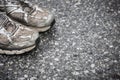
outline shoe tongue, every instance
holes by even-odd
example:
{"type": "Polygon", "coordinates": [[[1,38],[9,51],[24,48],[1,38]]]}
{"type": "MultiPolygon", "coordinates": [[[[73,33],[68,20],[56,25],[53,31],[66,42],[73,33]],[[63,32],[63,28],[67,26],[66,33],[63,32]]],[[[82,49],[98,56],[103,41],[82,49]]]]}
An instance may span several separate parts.
{"type": "Polygon", "coordinates": [[[28,13],[30,13],[35,9],[28,7],[24,7],[24,11],[28,13]]]}
{"type": "Polygon", "coordinates": [[[15,32],[13,31],[15,31],[17,27],[8,19],[10,18],[6,18],[8,17],[3,14],[2,16],[0,13],[0,24],[1,26],[0,27],[5,29],[7,32],[11,34],[15,32]]]}
{"type": "Polygon", "coordinates": [[[22,7],[22,8],[25,12],[30,13],[31,12],[35,9],[33,4],[29,3],[31,2],[20,1],[20,3],[22,7]]]}

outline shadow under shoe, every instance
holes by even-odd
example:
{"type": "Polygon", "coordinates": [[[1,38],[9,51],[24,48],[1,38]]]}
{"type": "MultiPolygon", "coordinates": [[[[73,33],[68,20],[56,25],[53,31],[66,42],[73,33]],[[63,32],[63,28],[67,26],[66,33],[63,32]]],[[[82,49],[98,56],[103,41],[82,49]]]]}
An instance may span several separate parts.
{"type": "Polygon", "coordinates": [[[38,32],[43,32],[47,30],[51,27],[51,24],[54,20],[55,19],[53,13],[52,13],[49,11],[45,9],[43,9],[39,7],[36,5],[32,5],[32,3],[23,1],[19,1],[19,5],[17,4],[17,6],[13,6],[16,5],[14,2],[14,4],[10,2],[5,4],[8,5],[13,5],[11,6],[6,6],[6,12],[9,17],[14,20],[21,23],[22,24],[26,25],[30,27],[35,30],[40,31],[38,32]]]}
{"type": "Polygon", "coordinates": [[[0,29],[0,54],[21,54],[27,52],[31,50],[36,46],[35,43],[35,42],[39,35],[38,32],[32,30],[23,25],[16,23],[13,22],[7,17],[3,14],[0,14],[0,26],[1,24],[0,29]]]}

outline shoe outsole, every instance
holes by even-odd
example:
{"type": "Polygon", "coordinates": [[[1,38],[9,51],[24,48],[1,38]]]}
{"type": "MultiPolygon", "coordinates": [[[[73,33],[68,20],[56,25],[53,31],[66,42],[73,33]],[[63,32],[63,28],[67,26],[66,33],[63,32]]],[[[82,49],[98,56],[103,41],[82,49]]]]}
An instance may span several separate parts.
{"type": "Polygon", "coordinates": [[[28,27],[31,29],[38,32],[44,32],[50,29],[52,27],[50,26],[46,27],[28,27]]]}
{"type": "Polygon", "coordinates": [[[0,54],[2,54],[13,55],[16,54],[22,54],[26,52],[28,52],[35,48],[35,45],[32,46],[24,49],[18,50],[4,50],[0,49],[0,54]]]}

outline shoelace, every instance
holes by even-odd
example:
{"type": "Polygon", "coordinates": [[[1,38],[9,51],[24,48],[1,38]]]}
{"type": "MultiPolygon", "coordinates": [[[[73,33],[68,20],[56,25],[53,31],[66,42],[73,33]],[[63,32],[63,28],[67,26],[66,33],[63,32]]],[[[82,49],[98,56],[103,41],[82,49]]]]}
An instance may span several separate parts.
{"type": "MultiPolygon", "coordinates": [[[[1,19],[0,24],[0,33],[6,35],[11,43],[12,43],[11,36],[15,34],[16,30],[17,31],[19,27],[10,21],[8,17],[7,19],[7,15],[6,17],[3,13],[3,16],[1,13],[0,18],[4,20],[2,21],[1,19]],[[13,25],[14,27],[15,25],[15,30],[14,30],[10,33],[4,28],[8,23],[9,25],[9,23],[13,25]]],[[[9,27],[8,25],[7,27],[9,27]]]]}
{"type": "MultiPolygon", "coordinates": [[[[7,20],[8,22],[7,18],[2,22],[0,24],[0,34],[6,35],[9,41],[12,42],[11,37],[10,39],[10,35],[7,31],[6,29],[5,31],[4,25],[6,22],[7,20]]],[[[0,17],[3,19],[3,17],[1,15],[0,17]]]]}

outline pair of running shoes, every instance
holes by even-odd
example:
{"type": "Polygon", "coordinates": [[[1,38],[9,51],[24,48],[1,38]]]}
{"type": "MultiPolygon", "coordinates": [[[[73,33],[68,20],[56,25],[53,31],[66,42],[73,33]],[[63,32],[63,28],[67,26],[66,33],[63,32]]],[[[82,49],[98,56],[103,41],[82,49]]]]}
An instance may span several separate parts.
{"type": "Polygon", "coordinates": [[[16,1],[8,0],[4,0],[0,2],[3,4],[1,5],[0,6],[0,38],[0,54],[21,54],[29,51],[35,48],[36,44],[35,43],[39,36],[39,32],[43,32],[48,30],[51,26],[52,23],[55,19],[53,13],[45,9],[41,8],[36,5],[35,5],[28,1],[20,0],[16,1]]]}

